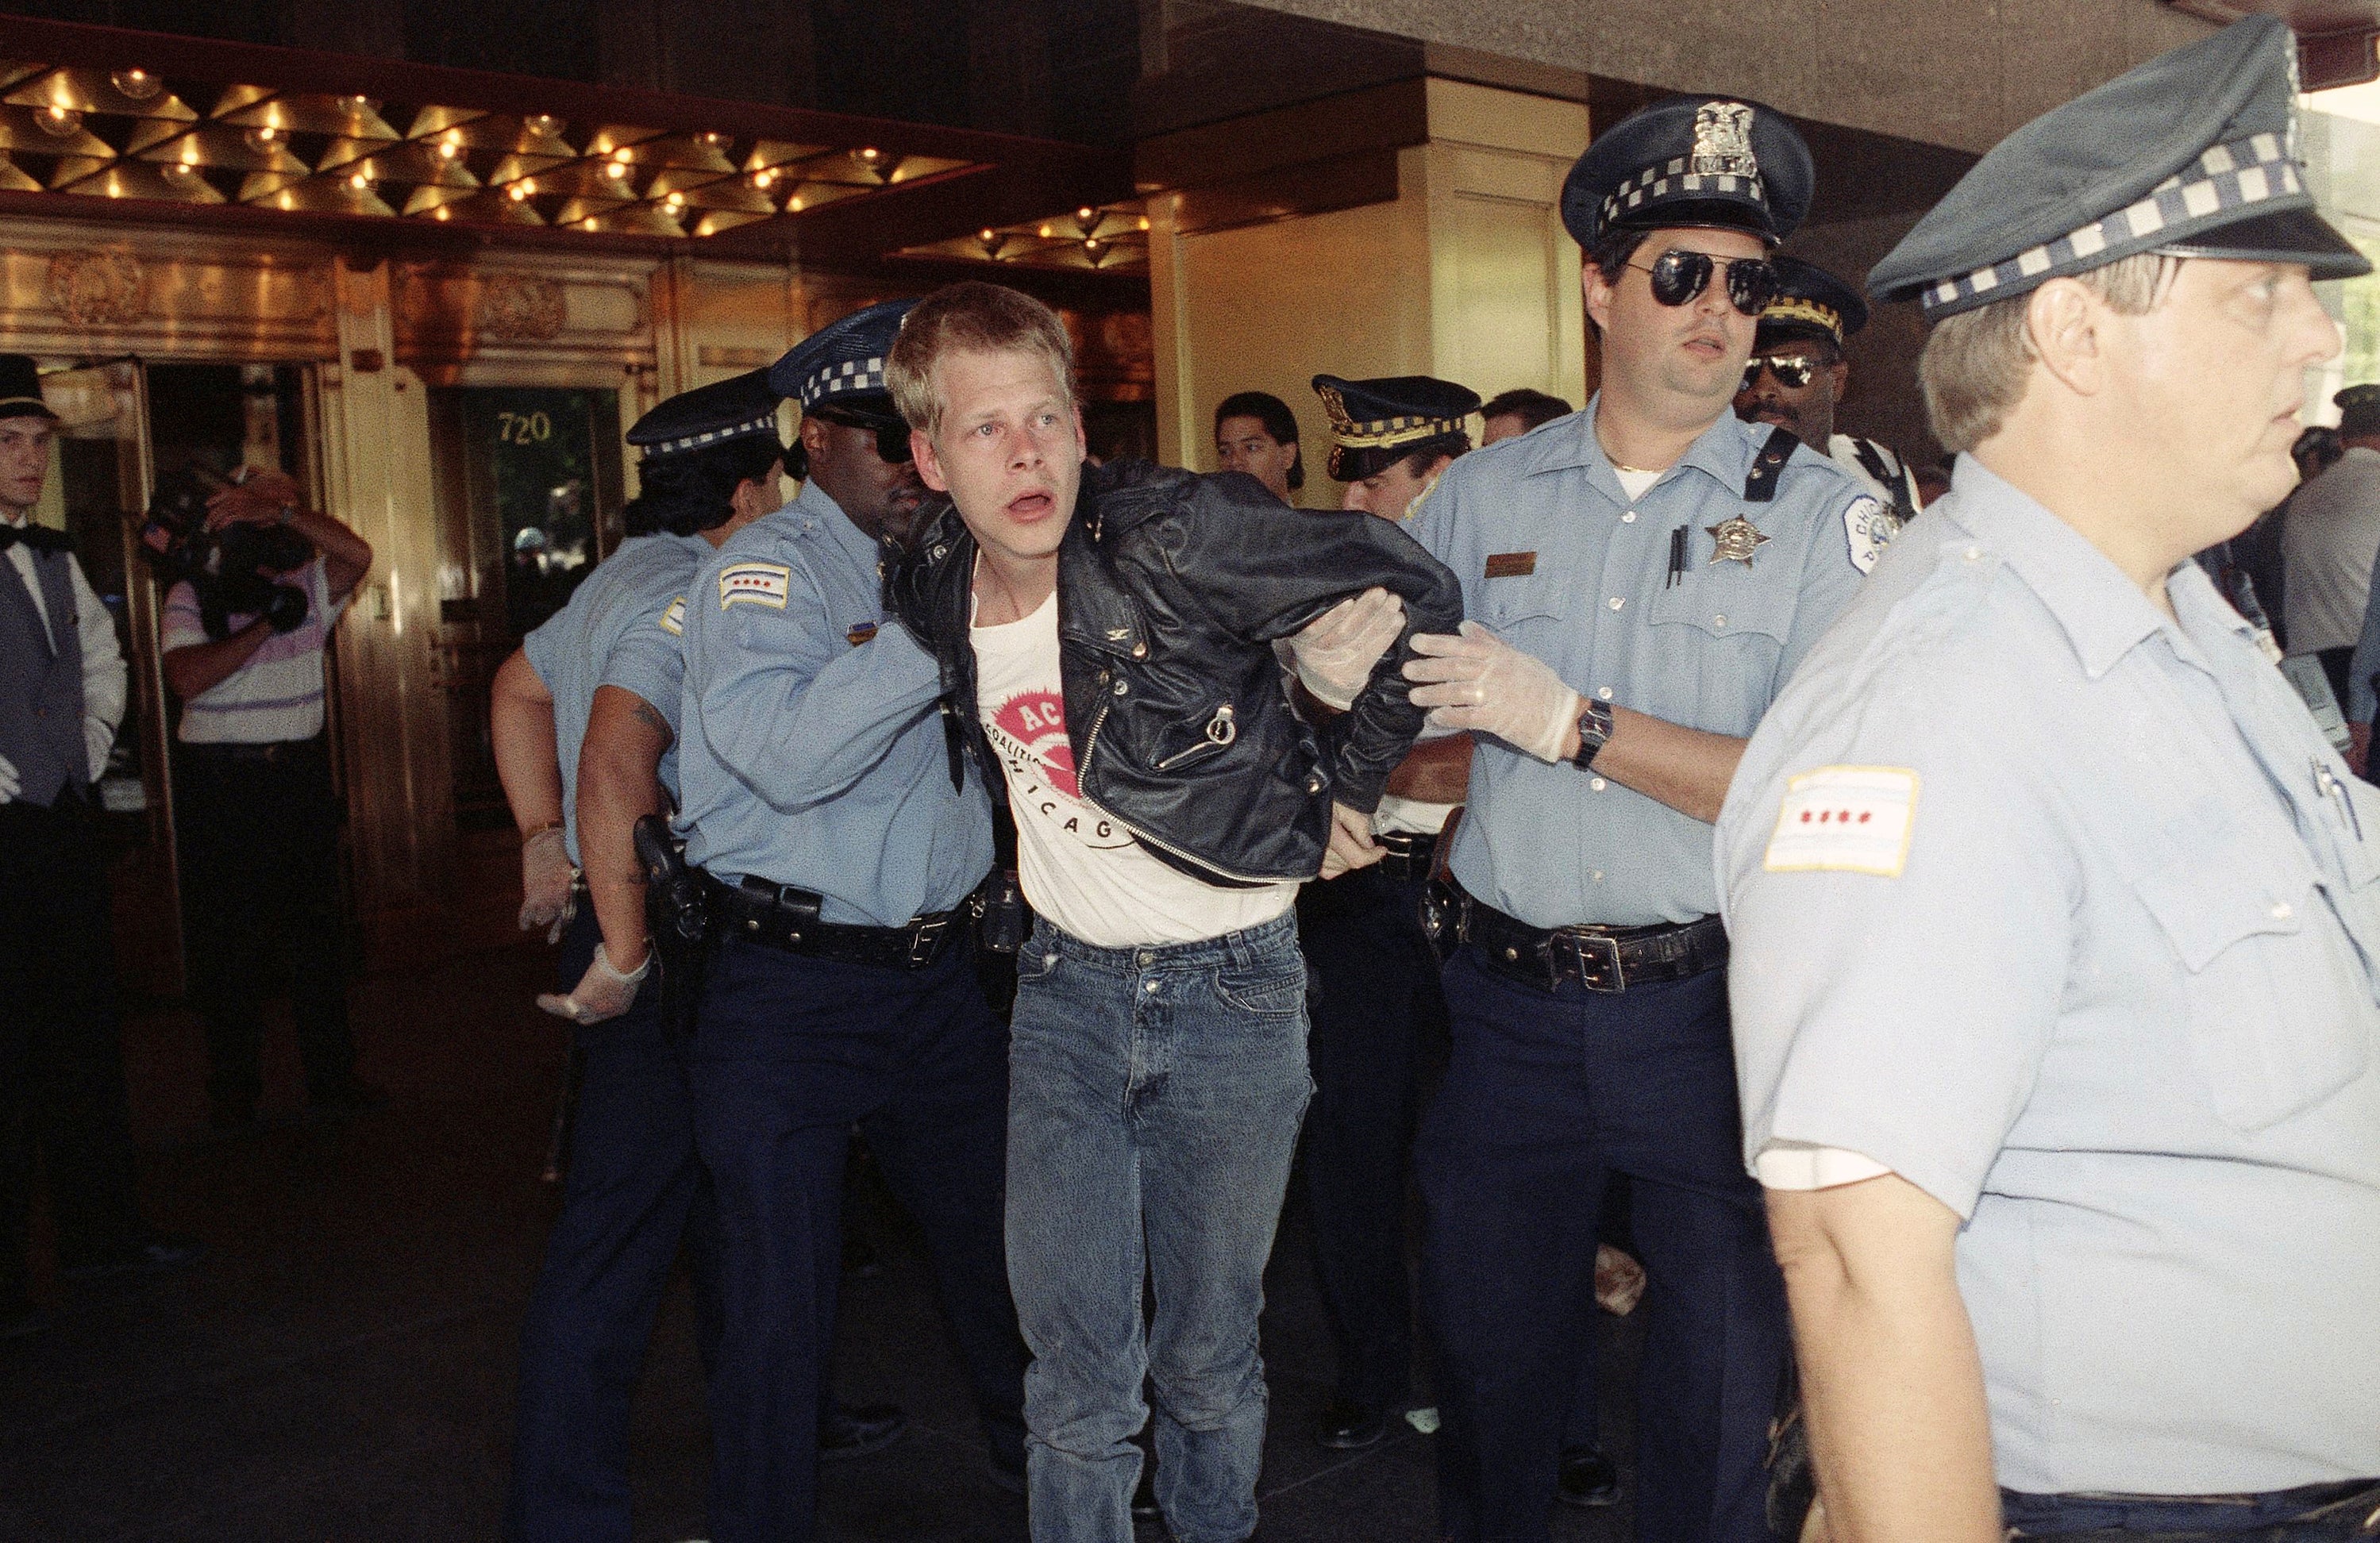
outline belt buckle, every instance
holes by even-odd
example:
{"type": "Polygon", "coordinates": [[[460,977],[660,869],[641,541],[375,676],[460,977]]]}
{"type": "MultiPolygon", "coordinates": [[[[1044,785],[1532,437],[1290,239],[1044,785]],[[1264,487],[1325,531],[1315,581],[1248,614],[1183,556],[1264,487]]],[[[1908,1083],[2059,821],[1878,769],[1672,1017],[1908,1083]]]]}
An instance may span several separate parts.
{"type": "Polygon", "coordinates": [[[951,922],[951,914],[945,913],[916,924],[911,935],[907,955],[908,967],[920,968],[933,962],[941,937],[951,922]]]}
{"type": "Polygon", "coordinates": [[[1548,939],[1557,952],[1557,966],[1563,944],[1576,964],[1581,982],[1588,990],[1608,994],[1623,993],[1628,985],[1621,959],[1620,939],[1606,934],[1572,929],[1559,929],[1548,939]]]}

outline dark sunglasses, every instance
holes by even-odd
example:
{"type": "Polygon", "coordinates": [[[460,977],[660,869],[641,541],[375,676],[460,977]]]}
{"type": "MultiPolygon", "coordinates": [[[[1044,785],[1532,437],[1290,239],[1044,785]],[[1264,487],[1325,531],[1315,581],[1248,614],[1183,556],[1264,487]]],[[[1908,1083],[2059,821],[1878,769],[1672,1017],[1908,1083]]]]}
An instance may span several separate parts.
{"type": "Polygon", "coordinates": [[[1666,307],[1682,307],[1702,294],[1709,283],[1715,267],[1724,266],[1726,292],[1730,302],[1740,314],[1758,316],[1776,297],[1779,280],[1775,266],[1766,259],[1717,257],[1704,252],[1673,249],[1664,252],[1649,265],[1632,262],[1627,265],[1648,273],[1652,293],[1657,301],[1666,307]]]}
{"type": "Polygon", "coordinates": [[[906,464],[913,459],[910,428],[905,422],[895,418],[889,420],[871,415],[815,409],[812,415],[829,422],[873,432],[876,437],[876,451],[880,459],[890,465],[906,464]]]}
{"type": "Polygon", "coordinates": [[[1790,390],[1798,390],[1807,385],[1822,366],[1806,357],[1791,356],[1780,358],[1754,357],[1747,364],[1741,390],[1750,390],[1755,386],[1764,368],[1767,369],[1783,387],[1790,390]]]}

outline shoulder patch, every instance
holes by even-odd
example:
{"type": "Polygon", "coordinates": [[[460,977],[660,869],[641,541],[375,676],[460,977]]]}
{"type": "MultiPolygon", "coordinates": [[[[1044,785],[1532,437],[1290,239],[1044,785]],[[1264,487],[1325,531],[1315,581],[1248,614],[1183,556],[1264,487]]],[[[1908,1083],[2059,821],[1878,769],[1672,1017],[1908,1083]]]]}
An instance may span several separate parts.
{"type": "Polygon", "coordinates": [[[736,603],[753,603],[782,610],[787,605],[790,592],[790,567],[781,564],[747,561],[728,565],[719,575],[720,604],[722,611],[736,603]]]}
{"type": "Polygon", "coordinates": [[[1790,779],[1777,824],[1764,857],[1763,869],[1770,872],[1838,871],[1896,879],[1901,875],[1912,831],[1920,779],[1912,769],[1836,765],[1821,768],[1790,779]]]}
{"type": "Polygon", "coordinates": [[[682,637],[686,612],[686,596],[681,595],[674,598],[661,614],[657,624],[661,629],[674,637],[682,637]]]}
{"type": "Polygon", "coordinates": [[[1847,504],[1842,516],[1851,564],[1864,576],[1872,571],[1886,547],[1901,527],[1892,511],[1872,495],[1861,494],[1847,504]]]}

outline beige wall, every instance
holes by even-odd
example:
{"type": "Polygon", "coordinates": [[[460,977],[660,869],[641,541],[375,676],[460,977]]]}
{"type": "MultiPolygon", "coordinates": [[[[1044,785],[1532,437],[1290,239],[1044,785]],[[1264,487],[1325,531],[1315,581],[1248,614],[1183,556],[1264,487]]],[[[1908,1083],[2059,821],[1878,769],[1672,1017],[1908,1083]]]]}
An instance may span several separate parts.
{"type": "Polygon", "coordinates": [[[1329,446],[1327,421],[1308,383],[1319,371],[1349,378],[1424,373],[1458,381],[1487,395],[1523,384],[1580,401],[1585,390],[1585,322],[1577,282],[1579,253],[1558,219],[1560,180],[1587,139],[1585,107],[1451,81],[1428,81],[1429,143],[1401,151],[1395,201],[1221,231],[1181,235],[1172,198],[1152,204],[1152,308],[1156,340],[1160,459],[1210,470],[1212,410],[1222,398],[1243,389],[1270,391],[1297,413],[1308,469],[1305,504],[1333,504],[1338,492],[1322,470],[1329,446]]]}
{"type": "Polygon", "coordinates": [[[2211,27],[2155,0],[2104,0],[2082,6],[2066,0],[1773,0],[1770,4],[1681,6],[1672,0],[1507,0],[1493,6],[1454,5],[1442,0],[1248,0],[1265,8],[1669,90],[1743,92],[1796,115],[1980,152],[2023,122],[2156,54],[2206,33],[2211,27]]]}

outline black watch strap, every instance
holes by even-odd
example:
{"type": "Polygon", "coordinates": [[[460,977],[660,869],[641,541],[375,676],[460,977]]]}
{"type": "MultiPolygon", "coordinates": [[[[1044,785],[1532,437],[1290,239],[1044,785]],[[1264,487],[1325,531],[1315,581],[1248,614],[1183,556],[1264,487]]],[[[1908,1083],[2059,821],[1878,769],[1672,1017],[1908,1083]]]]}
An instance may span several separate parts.
{"type": "Polygon", "coordinates": [[[1585,699],[1577,723],[1580,744],[1572,762],[1581,771],[1590,770],[1597,754],[1611,735],[1614,723],[1612,710],[1608,704],[1596,699],[1585,699]]]}

